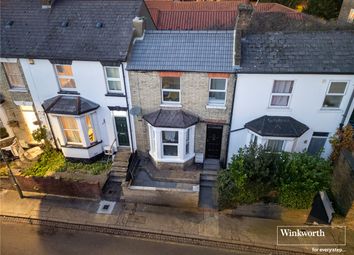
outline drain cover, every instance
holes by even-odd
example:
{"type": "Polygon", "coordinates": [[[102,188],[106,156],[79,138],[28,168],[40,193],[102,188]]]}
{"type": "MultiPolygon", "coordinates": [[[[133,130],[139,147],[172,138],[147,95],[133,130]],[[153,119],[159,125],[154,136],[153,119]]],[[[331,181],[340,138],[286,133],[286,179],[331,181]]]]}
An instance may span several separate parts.
{"type": "Polygon", "coordinates": [[[114,202],[102,200],[101,202],[100,200],[98,211],[97,209],[97,213],[106,214],[111,214],[115,206],[116,202],[114,202]]]}

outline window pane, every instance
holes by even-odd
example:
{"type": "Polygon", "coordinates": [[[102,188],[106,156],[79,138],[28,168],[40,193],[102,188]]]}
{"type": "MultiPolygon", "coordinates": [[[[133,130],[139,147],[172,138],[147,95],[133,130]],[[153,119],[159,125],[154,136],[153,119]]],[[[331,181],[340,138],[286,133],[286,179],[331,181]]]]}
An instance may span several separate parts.
{"type": "Polygon", "coordinates": [[[61,75],[68,76],[73,76],[72,69],[70,65],[56,65],[57,74],[61,76],[61,75]]]}
{"type": "Polygon", "coordinates": [[[274,106],[286,106],[288,105],[289,97],[290,96],[272,96],[271,105],[274,106]]]}
{"type": "Polygon", "coordinates": [[[64,130],[64,134],[68,143],[81,143],[81,139],[80,136],[79,131],[73,130],[64,130]]]}
{"type": "Polygon", "coordinates": [[[115,90],[120,91],[121,89],[121,85],[120,81],[115,81],[109,80],[108,82],[109,90],[115,90]]]}
{"type": "Polygon", "coordinates": [[[94,143],[96,140],[96,138],[94,132],[92,123],[91,118],[89,115],[86,115],[85,119],[87,127],[88,135],[90,142],[90,143],[94,143]]]}
{"type": "Polygon", "coordinates": [[[346,86],[347,83],[345,82],[332,82],[330,86],[329,92],[327,93],[339,93],[343,94],[345,90],[346,86]]]}
{"type": "Polygon", "coordinates": [[[282,151],[284,141],[282,140],[268,140],[267,145],[267,149],[271,151],[278,152],[282,151]]]}
{"type": "Polygon", "coordinates": [[[323,107],[328,107],[339,108],[342,100],[342,96],[326,96],[323,104],[323,107]]]}
{"type": "Polygon", "coordinates": [[[224,104],[225,102],[225,92],[209,92],[209,103],[216,104],[224,104]]]}
{"type": "Polygon", "coordinates": [[[106,67],[105,70],[106,68],[106,72],[107,78],[120,78],[119,73],[119,68],[117,67],[106,67]]]}
{"type": "Polygon", "coordinates": [[[59,81],[61,88],[74,88],[76,87],[74,79],[60,78],[59,77],[59,81]]]}
{"type": "Polygon", "coordinates": [[[163,91],[163,101],[166,101],[179,102],[179,92],[175,92],[163,91]]]}
{"type": "Polygon", "coordinates": [[[5,71],[9,81],[11,87],[18,88],[23,88],[25,87],[21,72],[17,63],[4,63],[4,65],[5,71]]]}
{"type": "Polygon", "coordinates": [[[64,129],[78,129],[76,119],[72,117],[62,117],[64,116],[60,117],[60,120],[64,129]]]}
{"type": "Polygon", "coordinates": [[[292,91],[293,85],[293,81],[274,81],[273,89],[272,92],[275,93],[291,93],[292,91]]]}
{"type": "Polygon", "coordinates": [[[163,154],[166,156],[178,156],[178,146],[174,145],[164,145],[163,148],[163,154]]]}
{"type": "Polygon", "coordinates": [[[167,89],[180,89],[180,78],[176,77],[163,77],[162,80],[162,88],[167,89]]]}
{"type": "Polygon", "coordinates": [[[211,79],[210,89],[213,90],[225,90],[226,80],[224,79],[211,79]]]}
{"type": "Polygon", "coordinates": [[[178,132],[176,131],[162,131],[162,137],[163,143],[178,143],[178,132]]]}

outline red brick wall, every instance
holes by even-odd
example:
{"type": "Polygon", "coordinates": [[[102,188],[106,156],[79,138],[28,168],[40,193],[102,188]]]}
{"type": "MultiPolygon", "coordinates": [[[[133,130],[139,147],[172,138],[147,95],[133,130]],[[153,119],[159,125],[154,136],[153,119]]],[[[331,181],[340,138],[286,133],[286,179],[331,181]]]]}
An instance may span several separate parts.
{"type": "MultiPolygon", "coordinates": [[[[101,188],[98,182],[91,183],[51,177],[34,177],[16,176],[19,185],[23,191],[37,192],[58,195],[66,196],[81,197],[94,198],[99,199],[101,195],[101,188]]],[[[5,177],[0,178],[0,189],[5,189],[14,188],[11,185],[11,181],[5,177]]]]}

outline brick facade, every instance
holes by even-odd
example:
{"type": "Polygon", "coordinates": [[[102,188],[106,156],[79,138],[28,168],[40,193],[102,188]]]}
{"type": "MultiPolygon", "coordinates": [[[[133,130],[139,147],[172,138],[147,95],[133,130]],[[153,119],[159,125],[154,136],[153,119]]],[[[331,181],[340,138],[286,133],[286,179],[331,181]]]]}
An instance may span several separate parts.
{"type": "MultiPolygon", "coordinates": [[[[16,92],[11,90],[2,64],[0,64],[0,90],[5,100],[5,101],[2,105],[4,108],[9,121],[9,122],[13,121],[17,121],[19,124],[11,127],[13,132],[18,139],[26,141],[28,143],[32,143],[34,142],[31,134],[28,128],[22,113],[20,107],[13,102],[20,101],[33,103],[32,98],[29,92],[25,77],[22,72],[22,77],[26,87],[27,91],[22,92],[16,92]]],[[[20,68],[21,72],[23,70],[20,68]]]]}
{"type": "MultiPolygon", "coordinates": [[[[223,134],[220,160],[223,162],[226,158],[226,151],[229,128],[229,124],[234,87],[234,76],[230,73],[227,84],[226,109],[207,108],[209,95],[209,77],[217,77],[218,74],[199,73],[189,72],[182,72],[180,78],[181,102],[182,107],[177,109],[181,109],[196,115],[200,118],[200,123],[196,124],[195,139],[195,153],[205,153],[206,132],[207,124],[217,124],[223,126],[223,134]]],[[[129,75],[132,100],[132,105],[142,107],[142,115],[164,108],[161,104],[161,78],[159,72],[144,72],[130,71],[129,75]]],[[[148,128],[146,122],[139,116],[135,118],[136,137],[138,150],[145,152],[149,152],[149,141],[148,128]]],[[[220,74],[219,78],[225,78],[225,74],[220,74]]],[[[173,109],[175,108],[167,107],[164,109],[173,109]]]]}

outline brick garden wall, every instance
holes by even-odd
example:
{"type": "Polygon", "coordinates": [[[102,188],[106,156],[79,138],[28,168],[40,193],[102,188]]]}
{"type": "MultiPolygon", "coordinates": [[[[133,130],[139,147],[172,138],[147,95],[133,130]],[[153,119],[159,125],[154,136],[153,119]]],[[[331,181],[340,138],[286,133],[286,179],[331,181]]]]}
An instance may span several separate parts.
{"type": "Polygon", "coordinates": [[[335,166],[333,173],[332,185],[331,189],[334,196],[337,207],[343,215],[344,214],[348,218],[354,219],[354,158],[353,154],[348,151],[342,151],[342,152],[336,165],[335,166]]]}
{"type": "MultiPolygon", "coordinates": [[[[57,195],[79,197],[83,197],[90,198],[99,199],[101,195],[101,188],[99,182],[91,182],[93,183],[79,181],[69,180],[61,178],[49,177],[34,177],[16,176],[19,185],[23,191],[36,192],[57,195]]],[[[0,189],[14,189],[13,185],[8,177],[0,177],[0,189]]]]}
{"type": "MultiPolygon", "coordinates": [[[[180,80],[181,88],[181,101],[182,109],[199,116],[202,121],[196,125],[195,142],[195,153],[205,153],[206,129],[207,123],[223,124],[223,135],[221,155],[221,160],[226,159],[226,150],[229,127],[229,122],[231,111],[234,83],[234,79],[232,75],[229,76],[227,87],[226,109],[210,109],[206,108],[208,103],[209,91],[209,80],[208,73],[183,72],[180,80]]],[[[161,109],[161,78],[159,72],[142,72],[130,71],[129,75],[133,106],[140,106],[142,109],[142,115],[161,109]]],[[[148,152],[149,148],[149,140],[147,124],[141,117],[135,117],[135,123],[137,143],[138,149],[143,152],[148,152]]],[[[171,109],[169,106],[167,109],[171,109]]]]}

